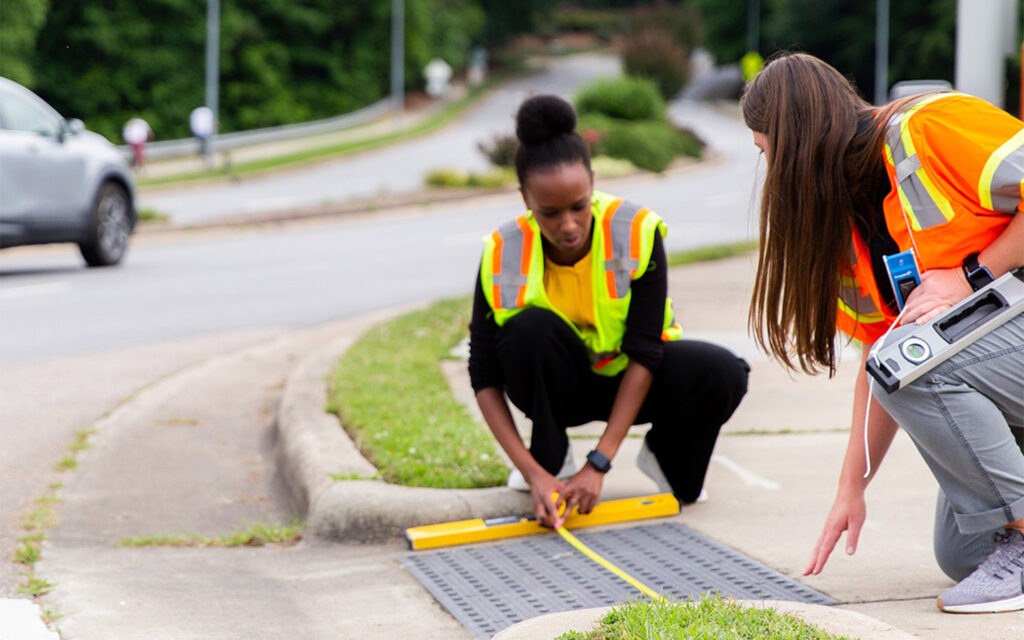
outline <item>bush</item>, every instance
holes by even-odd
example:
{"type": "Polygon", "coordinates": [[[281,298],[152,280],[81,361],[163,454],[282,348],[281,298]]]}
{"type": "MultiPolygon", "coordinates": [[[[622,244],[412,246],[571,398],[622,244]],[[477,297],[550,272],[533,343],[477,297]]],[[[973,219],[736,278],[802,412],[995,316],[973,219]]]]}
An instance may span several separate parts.
{"type": "Polygon", "coordinates": [[[513,167],[517,150],[519,145],[518,140],[513,134],[495,135],[489,143],[484,142],[477,144],[478,148],[490,161],[494,165],[500,167],[513,167]]]}
{"type": "Polygon", "coordinates": [[[514,171],[508,168],[500,168],[484,173],[467,172],[454,169],[442,168],[430,171],[425,178],[425,184],[432,187],[449,188],[463,188],[467,187],[484,188],[496,188],[516,184],[516,178],[514,171]]]}
{"type": "Polygon", "coordinates": [[[648,79],[625,76],[614,78],[603,78],[586,85],[580,89],[576,97],[575,104],[578,114],[600,114],[613,118],[628,120],[664,120],[666,108],[665,103],[656,85],[648,79]]]}
{"type": "Polygon", "coordinates": [[[625,71],[630,75],[648,78],[656,84],[661,95],[666,99],[671,99],[680,91],[689,79],[689,62],[687,52],[664,30],[653,28],[646,28],[628,37],[624,42],[622,50],[622,60],[625,71]]]}
{"type": "Polygon", "coordinates": [[[603,155],[626,160],[640,168],[656,172],[663,172],[678,155],[700,157],[704,144],[689,131],[677,129],[667,121],[630,121],[618,120],[599,115],[589,115],[581,118],[580,131],[593,132],[592,155],[603,155]]]}

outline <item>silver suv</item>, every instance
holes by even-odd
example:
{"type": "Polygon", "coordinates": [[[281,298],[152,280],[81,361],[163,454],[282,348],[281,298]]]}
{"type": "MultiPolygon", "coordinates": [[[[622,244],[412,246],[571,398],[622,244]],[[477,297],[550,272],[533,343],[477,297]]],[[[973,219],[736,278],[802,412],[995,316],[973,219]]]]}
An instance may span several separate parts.
{"type": "Polygon", "coordinates": [[[117,265],[125,254],[129,237],[137,221],[132,174],[125,156],[101,135],[86,130],[81,120],[64,118],[31,91],[8,79],[0,77],[0,248],[22,245],[67,242],[77,243],[86,262],[91,266],[117,265]]]}

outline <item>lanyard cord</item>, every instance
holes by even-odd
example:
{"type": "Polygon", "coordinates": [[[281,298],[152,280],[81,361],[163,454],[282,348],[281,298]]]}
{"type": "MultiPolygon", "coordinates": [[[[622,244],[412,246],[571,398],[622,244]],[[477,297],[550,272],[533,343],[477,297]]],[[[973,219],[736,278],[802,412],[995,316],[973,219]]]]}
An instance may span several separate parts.
{"type": "MultiPolygon", "coordinates": [[[[866,469],[863,477],[866,479],[870,476],[872,468],[869,449],[868,434],[868,429],[872,398],[873,394],[874,380],[872,376],[867,375],[869,384],[864,416],[863,435],[865,454],[866,469]]],[[[886,331],[872,346],[869,350],[868,359],[874,359],[876,365],[880,366],[880,362],[878,358],[878,351],[885,339],[899,324],[905,311],[905,307],[897,316],[890,327],[886,331]]]]}

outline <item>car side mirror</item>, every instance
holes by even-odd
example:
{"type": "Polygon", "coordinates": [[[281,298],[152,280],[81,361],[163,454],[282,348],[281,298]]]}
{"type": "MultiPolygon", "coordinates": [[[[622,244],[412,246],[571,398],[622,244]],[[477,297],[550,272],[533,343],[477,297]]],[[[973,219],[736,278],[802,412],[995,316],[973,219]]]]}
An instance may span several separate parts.
{"type": "Polygon", "coordinates": [[[73,118],[66,121],[64,129],[68,135],[77,135],[81,133],[85,130],[85,124],[81,119],[73,118]]]}

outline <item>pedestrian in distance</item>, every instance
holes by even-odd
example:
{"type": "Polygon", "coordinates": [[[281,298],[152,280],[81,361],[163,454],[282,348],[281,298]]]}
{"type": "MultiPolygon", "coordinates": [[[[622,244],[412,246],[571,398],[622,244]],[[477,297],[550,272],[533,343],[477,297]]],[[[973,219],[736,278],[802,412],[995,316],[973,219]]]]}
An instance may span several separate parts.
{"type": "Polygon", "coordinates": [[[746,362],[719,346],[681,339],[667,292],[667,264],[663,242],[667,227],[655,212],[595,189],[588,146],[575,131],[577,116],[571,105],[557,96],[539,95],[525,100],[516,116],[517,153],[514,163],[527,212],[488,235],[476,283],[470,334],[469,376],[483,417],[515,467],[509,477],[510,487],[531,492],[537,521],[558,528],[574,507],[587,514],[597,504],[604,478],[631,425],[651,422],[637,462],[663,492],[672,491],[683,504],[700,498],[708,465],[719,431],[746,393],[748,367],[746,362]],[[597,420],[608,423],[596,446],[578,471],[570,453],[567,428],[597,420]],[[523,445],[504,394],[533,422],[529,448],[523,445]]]}
{"type": "Polygon", "coordinates": [[[145,163],[145,147],[147,142],[153,138],[153,134],[152,130],[147,122],[141,118],[131,118],[125,125],[122,132],[124,140],[129,144],[133,151],[132,160],[132,165],[137,168],[141,168],[145,163]]]}
{"type": "MultiPolygon", "coordinates": [[[[864,364],[874,343],[895,344],[916,326],[928,322],[997,277],[1024,264],[1024,220],[1021,188],[1024,177],[1024,123],[981,99],[954,92],[938,92],[904,98],[877,108],[867,103],[835,68],[807,54],[788,54],[772,59],[747,86],[741,100],[742,114],[767,165],[760,219],[760,252],[749,323],[763,347],[793,369],[836,371],[836,328],[862,343],[864,364]],[[911,250],[922,276],[899,310],[902,293],[890,284],[882,257],[911,250]]],[[[900,426],[908,433],[939,483],[933,541],[937,564],[958,583],[940,596],[937,605],[946,612],[992,612],[1024,609],[1024,452],[1024,317],[1021,313],[892,394],[872,386],[862,365],[855,387],[851,432],[834,502],[804,575],[820,573],[844,531],[847,554],[854,554],[866,515],[864,492],[900,426]]]]}

